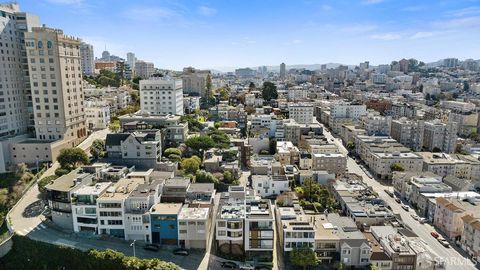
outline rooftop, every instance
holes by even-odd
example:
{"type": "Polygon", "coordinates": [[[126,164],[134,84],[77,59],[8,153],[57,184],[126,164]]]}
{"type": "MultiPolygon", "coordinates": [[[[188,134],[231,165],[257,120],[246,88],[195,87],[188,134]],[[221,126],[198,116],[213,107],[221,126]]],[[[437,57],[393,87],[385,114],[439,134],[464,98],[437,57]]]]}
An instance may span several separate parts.
{"type": "Polygon", "coordinates": [[[79,168],[65,175],[61,176],[51,183],[46,186],[46,189],[51,190],[53,190],[63,192],[68,192],[70,191],[80,183],[76,180],[81,180],[90,176],[92,176],[91,175],[87,173],[83,173],[81,169],[79,168]]]}
{"type": "Polygon", "coordinates": [[[208,219],[209,212],[209,208],[195,207],[183,207],[178,215],[178,219],[181,220],[204,220],[208,219]]]}
{"type": "Polygon", "coordinates": [[[151,214],[164,215],[175,215],[179,213],[181,209],[183,204],[179,203],[158,203],[154,205],[153,205],[151,209],[150,210],[151,214]]]}

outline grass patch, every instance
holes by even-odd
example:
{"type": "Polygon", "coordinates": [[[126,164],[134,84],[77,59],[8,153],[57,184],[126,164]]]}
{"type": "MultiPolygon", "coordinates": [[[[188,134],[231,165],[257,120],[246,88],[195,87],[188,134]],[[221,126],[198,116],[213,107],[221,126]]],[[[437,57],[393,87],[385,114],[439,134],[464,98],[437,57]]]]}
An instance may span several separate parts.
{"type": "Polygon", "coordinates": [[[23,236],[13,236],[13,247],[11,251],[0,260],[1,270],[32,269],[60,269],[77,270],[85,269],[120,270],[128,270],[132,269],[141,270],[153,269],[160,270],[180,270],[178,266],[170,262],[166,262],[155,259],[141,259],[126,256],[122,253],[111,250],[102,251],[92,250],[85,252],[68,247],[58,246],[42,242],[32,240],[23,236]]]}

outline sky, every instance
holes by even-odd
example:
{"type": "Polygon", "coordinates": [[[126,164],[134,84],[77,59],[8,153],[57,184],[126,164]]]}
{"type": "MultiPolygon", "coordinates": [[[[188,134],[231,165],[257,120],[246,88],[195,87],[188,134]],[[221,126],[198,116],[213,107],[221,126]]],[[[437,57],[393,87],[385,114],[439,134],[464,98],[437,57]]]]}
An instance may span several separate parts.
{"type": "Polygon", "coordinates": [[[264,0],[46,0],[18,0],[22,10],[39,15],[41,23],[51,27],[63,29],[66,34],[76,36],[93,45],[97,57],[105,48],[113,54],[126,58],[126,52],[134,52],[138,59],[154,62],[156,67],[179,70],[187,66],[228,70],[234,67],[251,67],[263,65],[279,65],[282,61],[288,65],[332,63],[355,64],[368,60],[373,65],[387,63],[404,58],[415,58],[422,61],[430,62],[449,57],[480,59],[480,0],[264,0]]]}

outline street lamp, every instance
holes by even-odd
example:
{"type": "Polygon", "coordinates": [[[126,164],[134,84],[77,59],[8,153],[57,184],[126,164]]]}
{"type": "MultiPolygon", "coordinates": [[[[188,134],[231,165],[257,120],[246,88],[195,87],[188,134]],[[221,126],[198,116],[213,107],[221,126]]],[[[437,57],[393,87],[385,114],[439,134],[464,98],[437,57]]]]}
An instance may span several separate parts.
{"type": "Polygon", "coordinates": [[[132,240],[134,241],[129,245],[133,247],[133,256],[136,257],[136,255],[135,244],[136,240],[132,240]]]}

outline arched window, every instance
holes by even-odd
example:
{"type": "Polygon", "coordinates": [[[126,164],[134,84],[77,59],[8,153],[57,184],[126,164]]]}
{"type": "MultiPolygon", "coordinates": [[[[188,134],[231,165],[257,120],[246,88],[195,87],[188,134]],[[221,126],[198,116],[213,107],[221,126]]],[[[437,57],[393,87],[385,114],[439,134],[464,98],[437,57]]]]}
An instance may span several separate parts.
{"type": "Polygon", "coordinates": [[[51,41],[47,41],[47,48],[50,48],[48,49],[52,48],[52,42],[51,41]]]}
{"type": "Polygon", "coordinates": [[[43,42],[42,41],[38,41],[37,47],[40,49],[43,48],[43,42]]]}

